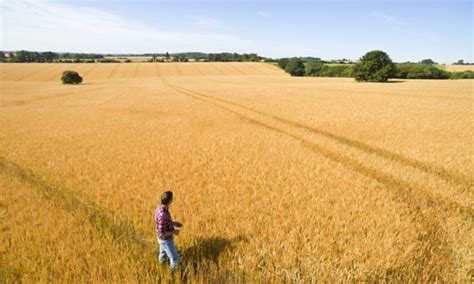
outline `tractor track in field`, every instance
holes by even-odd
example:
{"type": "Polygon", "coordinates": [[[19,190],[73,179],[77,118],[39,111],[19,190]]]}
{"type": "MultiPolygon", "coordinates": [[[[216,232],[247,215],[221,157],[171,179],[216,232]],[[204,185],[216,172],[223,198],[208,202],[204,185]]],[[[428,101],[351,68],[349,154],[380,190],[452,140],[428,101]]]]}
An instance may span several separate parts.
{"type": "MultiPolygon", "coordinates": [[[[171,84],[163,78],[162,80],[163,84],[179,92],[197,99],[206,101],[254,123],[271,129],[285,134],[296,139],[300,140],[306,144],[316,144],[299,136],[266,123],[260,119],[250,117],[231,109],[224,105],[218,103],[222,103],[252,112],[255,114],[272,118],[294,128],[300,128],[333,140],[341,144],[349,146],[368,154],[374,154],[380,158],[384,158],[388,160],[394,161],[406,166],[412,167],[421,171],[426,172],[448,182],[457,181],[453,183],[463,186],[471,186],[471,181],[467,180],[460,180],[444,169],[437,168],[433,165],[428,164],[379,148],[374,147],[359,141],[353,140],[324,131],[307,126],[281,117],[265,113],[248,107],[211,96],[200,93],[171,84]]],[[[377,175],[371,174],[370,177],[379,180],[390,180],[409,189],[416,189],[421,190],[430,195],[429,202],[436,204],[445,204],[445,207],[454,208],[459,212],[470,217],[474,217],[474,211],[472,208],[460,205],[454,202],[435,197],[425,189],[423,189],[419,186],[411,185],[406,182],[399,180],[384,173],[380,172],[381,178],[377,178],[377,175]]],[[[363,172],[379,173],[379,171],[365,167],[358,166],[354,168],[364,169],[356,172],[365,173],[363,172]]],[[[327,149],[323,151],[333,158],[337,156],[335,151],[327,149]]],[[[347,158],[346,163],[351,165],[362,164],[358,161],[347,158]]],[[[335,159],[342,162],[345,159],[335,159]]]]}
{"type": "Polygon", "coordinates": [[[140,263],[147,265],[147,269],[151,271],[156,271],[156,267],[154,263],[154,257],[156,253],[156,247],[154,243],[142,236],[147,235],[130,220],[122,216],[119,216],[103,208],[93,201],[87,199],[78,193],[74,192],[51,183],[42,176],[36,174],[30,170],[10,161],[0,157],[0,171],[16,178],[25,184],[34,189],[39,193],[41,197],[49,201],[55,206],[70,213],[76,217],[90,224],[97,232],[101,237],[112,240],[128,248],[128,251],[132,252],[133,259],[141,260],[140,263]],[[148,261],[143,261],[145,256],[148,261]]]}
{"type": "MultiPolygon", "coordinates": [[[[438,220],[438,216],[430,210],[450,206],[434,197],[427,191],[395,178],[390,175],[367,166],[357,160],[351,159],[336,151],[331,150],[313,142],[307,140],[284,129],[272,125],[264,121],[250,117],[228,107],[233,104],[222,105],[223,101],[204,96],[193,91],[178,87],[168,82],[165,78],[161,78],[164,85],[184,95],[206,102],[233,114],[251,123],[295,139],[311,150],[366,177],[373,179],[384,185],[391,194],[392,199],[399,203],[405,204],[416,222],[422,226],[420,232],[419,241],[422,246],[417,255],[419,255],[415,262],[419,268],[417,279],[434,280],[423,276],[423,269],[429,265],[434,265],[431,260],[436,258],[438,263],[436,267],[430,267],[435,270],[444,269],[449,270],[449,274],[453,271],[452,258],[452,250],[447,243],[447,233],[442,227],[438,220]],[[439,264],[439,257],[443,258],[443,263],[439,264]]],[[[468,208],[460,208],[462,214],[468,214],[472,218],[472,211],[468,208]]],[[[447,274],[442,272],[438,275],[429,274],[429,277],[440,277],[447,274]]]]}
{"type": "Polygon", "coordinates": [[[160,77],[161,76],[160,67],[158,63],[155,63],[156,77],[160,77]]]}
{"type": "MultiPolygon", "coordinates": [[[[421,268],[430,263],[430,259],[444,255],[445,265],[451,266],[448,268],[452,273],[452,250],[447,243],[447,234],[438,220],[446,217],[445,212],[455,213],[465,220],[473,220],[474,214],[472,207],[460,205],[458,203],[438,197],[425,188],[417,184],[411,184],[375,169],[370,167],[355,159],[350,158],[340,153],[308,140],[281,127],[274,126],[263,120],[243,114],[229,107],[232,106],[246,109],[245,107],[210,96],[204,95],[200,93],[171,84],[166,79],[161,78],[164,85],[180,93],[213,105],[237,116],[251,123],[276,132],[292,138],[298,141],[303,145],[311,150],[364,176],[375,180],[384,185],[395,201],[406,205],[414,219],[424,227],[420,231],[420,239],[426,240],[426,246],[423,250],[422,256],[417,261],[421,268]]],[[[366,146],[359,149],[367,153],[377,153],[378,148],[374,149],[367,145],[361,144],[366,146]]],[[[421,167],[420,170],[426,170],[426,167],[421,167]]],[[[393,157],[389,156],[389,160],[393,160],[393,157]]],[[[384,154],[379,156],[384,158],[384,154]]],[[[263,113],[256,112],[258,115],[263,113]]]]}
{"type": "Polygon", "coordinates": [[[213,63],[209,63],[209,66],[213,67],[216,71],[217,69],[218,74],[220,75],[224,75],[226,74],[213,63]]]}
{"type": "MultiPolygon", "coordinates": [[[[36,71],[29,73],[28,74],[23,76],[19,78],[17,78],[11,81],[19,82],[17,81],[21,81],[37,73],[38,73],[37,69],[36,71]]],[[[41,72],[45,72],[43,71],[47,70],[57,67],[56,65],[52,64],[41,70],[41,72]]]]}
{"type": "Polygon", "coordinates": [[[197,72],[199,75],[200,76],[204,76],[204,75],[201,71],[201,69],[200,71],[196,64],[199,64],[197,63],[191,63],[193,67],[197,72]]]}
{"type": "Polygon", "coordinates": [[[98,67],[97,66],[93,64],[90,65],[92,65],[90,69],[89,69],[82,73],[84,74],[82,75],[83,77],[84,78],[94,70],[98,67]]]}
{"type": "Polygon", "coordinates": [[[183,75],[181,69],[179,68],[179,64],[175,63],[174,65],[176,70],[179,77],[182,77],[183,75]]]}
{"type": "Polygon", "coordinates": [[[137,64],[139,63],[135,64],[135,66],[132,78],[137,78],[139,64],[137,64]]]}
{"type": "Polygon", "coordinates": [[[251,63],[248,63],[247,65],[248,67],[256,72],[254,76],[262,75],[263,74],[265,76],[272,75],[268,73],[267,74],[266,69],[264,72],[263,68],[261,69],[259,69],[251,63]]]}
{"type": "MultiPolygon", "coordinates": [[[[14,72],[19,71],[28,67],[28,65],[26,64],[24,65],[19,67],[12,70],[7,71],[0,74],[0,77],[2,77],[6,75],[7,74],[13,73],[14,72]]],[[[6,63],[1,63],[4,64],[6,63]]]]}
{"type": "Polygon", "coordinates": [[[112,77],[113,76],[120,65],[120,63],[113,63],[116,64],[106,78],[107,79],[111,79],[112,77]]]}
{"type": "Polygon", "coordinates": [[[235,64],[230,63],[232,64],[228,64],[228,66],[229,68],[234,70],[237,71],[238,74],[235,75],[241,75],[246,76],[247,74],[243,71],[235,66],[233,65],[235,64]]]}
{"type": "MultiPolygon", "coordinates": [[[[418,99],[422,100],[427,98],[448,100],[453,101],[458,101],[462,100],[467,102],[471,102],[471,98],[467,97],[458,97],[429,95],[410,95],[402,93],[382,93],[384,94],[377,94],[384,97],[389,96],[400,98],[401,97],[405,98],[418,99]]],[[[263,87],[261,83],[251,83],[247,82],[243,83],[222,79],[218,79],[205,77],[206,80],[211,80],[226,84],[227,85],[240,86],[240,87],[244,84],[247,86],[263,87]]],[[[334,88],[322,87],[321,85],[316,87],[318,91],[323,91],[338,92],[347,94],[348,93],[353,94],[355,90],[348,88],[334,88]]],[[[274,87],[285,87],[289,85],[271,83],[265,83],[265,87],[271,86],[274,87]]],[[[357,90],[358,94],[364,95],[368,94],[373,95],[373,91],[361,90],[357,90]]],[[[304,86],[300,86],[290,85],[293,88],[307,88],[304,86]]],[[[270,74],[267,76],[275,76],[274,74],[270,74]]]]}
{"type": "Polygon", "coordinates": [[[107,85],[109,86],[99,86],[85,90],[81,89],[82,90],[76,90],[71,92],[63,93],[63,92],[52,95],[47,96],[33,99],[17,101],[14,101],[6,104],[0,105],[0,108],[16,106],[29,104],[40,101],[62,97],[74,95],[78,93],[86,92],[95,91],[102,89],[108,88],[111,86],[107,85]]]}
{"type": "Polygon", "coordinates": [[[264,112],[257,109],[219,98],[198,92],[182,88],[183,87],[173,86],[181,89],[209,99],[214,100],[243,109],[264,116],[271,118],[275,120],[293,127],[308,131],[313,133],[333,140],[341,144],[353,147],[359,150],[382,157],[386,159],[394,161],[406,166],[409,166],[436,176],[446,181],[459,186],[468,191],[474,184],[474,181],[468,177],[460,174],[451,172],[443,167],[420,161],[415,159],[409,158],[397,153],[375,146],[370,145],[366,143],[339,135],[289,119],[276,115],[264,112]]]}
{"type": "MultiPolygon", "coordinates": [[[[61,81],[61,77],[58,78],[57,75],[53,75],[47,79],[48,82],[53,81],[55,80],[53,79],[58,79],[56,80],[61,81]]],[[[69,68],[66,70],[73,70],[77,67],[81,65],[80,64],[77,64],[73,65],[69,68]]],[[[62,76],[62,73],[59,71],[60,72],[60,76],[62,76]]],[[[58,66],[56,67],[60,67],[62,66],[58,66]]],[[[61,69],[59,68],[58,68],[59,70],[61,69]]]]}
{"type": "MultiPolygon", "coordinates": [[[[128,257],[135,265],[143,268],[147,274],[155,277],[156,283],[176,283],[170,281],[168,268],[157,263],[158,245],[154,237],[152,241],[144,236],[150,235],[140,228],[131,220],[125,216],[115,213],[110,210],[103,207],[98,203],[88,198],[82,194],[52,182],[45,176],[39,175],[27,168],[6,159],[0,156],[0,172],[15,178],[24,184],[28,186],[28,189],[35,190],[39,196],[57,208],[66,212],[76,218],[91,225],[100,238],[117,243],[122,251],[129,253],[128,257]]],[[[178,283],[187,282],[188,272],[188,267],[195,265],[193,258],[186,258],[187,254],[192,256],[197,245],[193,244],[190,246],[178,249],[178,253],[183,256],[182,264],[186,267],[176,279],[178,283]]],[[[234,240],[239,241],[246,240],[236,236],[234,240]]],[[[4,272],[0,268],[0,275],[4,272]]],[[[9,267],[0,267],[9,270],[9,267]]]]}

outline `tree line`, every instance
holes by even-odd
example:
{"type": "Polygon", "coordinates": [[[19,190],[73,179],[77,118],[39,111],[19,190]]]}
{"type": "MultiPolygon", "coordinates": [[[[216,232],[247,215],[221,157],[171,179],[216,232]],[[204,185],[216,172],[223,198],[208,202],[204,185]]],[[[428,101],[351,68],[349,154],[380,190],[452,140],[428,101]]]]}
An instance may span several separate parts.
{"type": "Polygon", "coordinates": [[[208,54],[207,55],[207,61],[220,62],[241,62],[256,61],[260,61],[264,59],[264,58],[259,56],[255,53],[246,54],[246,53],[242,54],[234,53],[210,53],[208,54]]]}
{"type": "MultiPolygon", "coordinates": [[[[96,62],[106,63],[121,62],[116,60],[104,57],[112,57],[112,54],[75,53],[69,53],[41,52],[30,51],[20,50],[22,51],[10,52],[6,52],[0,51],[0,62],[39,62],[37,63],[48,62],[77,63],[84,62],[96,62]]],[[[252,62],[268,59],[260,56],[255,53],[246,53],[242,54],[236,53],[214,53],[188,52],[171,54],[167,53],[149,53],[137,55],[119,55],[122,56],[150,56],[151,58],[148,62],[162,62],[166,61],[181,62],[186,62],[192,59],[199,61],[226,62],[252,62]]]]}
{"type": "Polygon", "coordinates": [[[436,62],[430,59],[425,59],[417,63],[394,63],[386,53],[382,51],[376,50],[368,53],[361,57],[359,62],[355,64],[332,65],[328,65],[320,61],[311,60],[306,62],[299,58],[283,58],[278,60],[278,66],[283,69],[292,76],[340,77],[352,77],[359,81],[363,81],[386,82],[389,78],[408,79],[470,79],[474,78],[474,72],[470,71],[456,72],[449,72],[441,69],[435,66],[436,62]]]}
{"type": "Polygon", "coordinates": [[[22,51],[11,52],[5,53],[7,52],[0,51],[0,62],[19,62],[17,63],[26,62],[36,62],[40,63],[45,62],[59,62],[62,60],[73,62],[74,61],[88,60],[101,59],[105,57],[99,54],[79,53],[57,53],[49,51],[45,52],[39,52],[20,50],[22,51]]]}

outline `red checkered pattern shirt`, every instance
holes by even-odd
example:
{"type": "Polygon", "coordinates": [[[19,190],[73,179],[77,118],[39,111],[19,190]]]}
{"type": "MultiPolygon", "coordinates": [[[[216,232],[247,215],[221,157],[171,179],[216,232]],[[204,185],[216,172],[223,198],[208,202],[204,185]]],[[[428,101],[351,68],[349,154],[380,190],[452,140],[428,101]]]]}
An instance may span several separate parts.
{"type": "Polygon", "coordinates": [[[156,208],[154,219],[155,219],[156,227],[156,231],[159,239],[164,239],[164,233],[174,231],[174,228],[172,219],[170,214],[166,206],[161,204],[156,208]]]}

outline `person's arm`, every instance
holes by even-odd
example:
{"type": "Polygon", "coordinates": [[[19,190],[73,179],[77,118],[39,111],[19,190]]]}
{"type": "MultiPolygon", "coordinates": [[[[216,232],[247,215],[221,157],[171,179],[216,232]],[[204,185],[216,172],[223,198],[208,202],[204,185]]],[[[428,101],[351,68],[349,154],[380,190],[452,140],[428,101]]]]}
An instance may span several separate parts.
{"type": "Polygon", "coordinates": [[[179,222],[173,222],[173,226],[178,227],[178,228],[183,227],[183,224],[179,222]]]}
{"type": "Polygon", "coordinates": [[[173,230],[175,231],[171,231],[164,233],[162,238],[164,238],[175,235],[179,235],[179,230],[173,230]]]}
{"type": "Polygon", "coordinates": [[[179,234],[179,232],[178,230],[168,231],[167,230],[169,223],[174,224],[174,223],[171,219],[169,214],[164,213],[164,214],[159,217],[158,220],[158,237],[161,239],[163,239],[170,236],[179,234]]]}

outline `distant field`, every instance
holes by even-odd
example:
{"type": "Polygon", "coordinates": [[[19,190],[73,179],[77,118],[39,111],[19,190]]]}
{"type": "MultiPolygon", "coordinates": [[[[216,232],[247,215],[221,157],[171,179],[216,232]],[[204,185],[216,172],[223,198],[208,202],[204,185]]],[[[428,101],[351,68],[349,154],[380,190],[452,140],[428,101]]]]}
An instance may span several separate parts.
{"type": "Polygon", "coordinates": [[[468,282],[474,248],[473,205],[473,80],[401,80],[390,83],[358,83],[351,79],[335,78],[291,77],[275,66],[261,63],[123,63],[119,64],[0,64],[0,209],[1,217],[0,278],[6,282],[170,282],[167,268],[159,266],[156,260],[157,249],[153,213],[162,191],[172,190],[176,196],[170,211],[174,218],[185,224],[176,241],[182,259],[181,272],[174,276],[182,281],[201,283],[240,282],[244,283],[323,282],[468,282]],[[84,84],[74,86],[60,85],[59,75],[66,69],[77,70],[84,78],[84,84]]]}
{"type": "Polygon", "coordinates": [[[454,72],[469,71],[474,71],[474,65],[444,65],[446,71],[454,72]]]}
{"type": "Polygon", "coordinates": [[[90,81],[117,79],[152,78],[163,76],[171,77],[178,76],[219,76],[223,75],[227,76],[244,75],[281,75],[285,73],[279,68],[259,63],[228,63],[214,62],[210,63],[206,62],[189,62],[185,63],[98,63],[94,64],[88,63],[67,64],[61,63],[33,63],[29,64],[21,63],[14,63],[0,64],[0,71],[2,81],[27,82],[59,82],[61,75],[64,70],[74,70],[84,77],[85,82],[90,81]]]}
{"type": "Polygon", "coordinates": [[[146,62],[152,58],[151,56],[105,56],[105,58],[119,60],[119,61],[123,61],[127,59],[131,60],[133,62],[146,62]]]}

